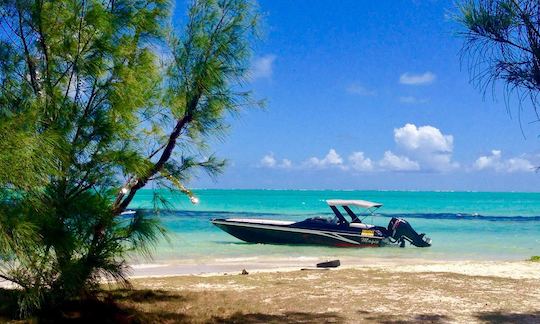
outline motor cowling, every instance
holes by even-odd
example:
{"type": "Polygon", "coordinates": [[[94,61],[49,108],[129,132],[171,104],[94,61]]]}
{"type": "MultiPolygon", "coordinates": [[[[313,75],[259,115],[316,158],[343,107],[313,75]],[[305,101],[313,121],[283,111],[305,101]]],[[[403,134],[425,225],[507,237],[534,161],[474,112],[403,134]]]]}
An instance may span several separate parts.
{"type": "Polygon", "coordinates": [[[424,233],[418,234],[407,221],[399,218],[392,218],[388,225],[388,231],[393,239],[401,243],[405,240],[418,247],[427,247],[431,246],[431,238],[426,237],[424,233]]]}

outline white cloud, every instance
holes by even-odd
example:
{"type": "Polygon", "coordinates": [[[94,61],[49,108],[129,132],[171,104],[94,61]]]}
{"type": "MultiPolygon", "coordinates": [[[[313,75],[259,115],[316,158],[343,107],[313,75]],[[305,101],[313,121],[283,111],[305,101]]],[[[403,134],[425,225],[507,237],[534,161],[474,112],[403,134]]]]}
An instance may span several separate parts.
{"type": "Polygon", "coordinates": [[[277,162],[272,153],[265,155],[260,161],[259,165],[263,167],[272,168],[276,166],[277,162]]]}
{"type": "Polygon", "coordinates": [[[401,75],[399,79],[400,84],[411,85],[421,85],[430,84],[434,82],[436,78],[435,74],[429,71],[424,72],[426,73],[420,74],[415,74],[407,72],[401,75]]]}
{"type": "Polygon", "coordinates": [[[249,75],[252,80],[258,79],[271,78],[273,71],[273,64],[277,56],[270,54],[264,56],[256,58],[252,63],[251,70],[249,75]]]}
{"type": "Polygon", "coordinates": [[[291,168],[292,166],[292,161],[288,159],[283,159],[280,165],[281,165],[282,168],[291,168]]]}
{"type": "Polygon", "coordinates": [[[288,159],[282,159],[279,163],[274,157],[273,153],[266,154],[268,155],[263,156],[259,162],[259,167],[270,168],[278,168],[287,169],[292,168],[292,162],[288,159]]]}
{"type": "Polygon", "coordinates": [[[396,143],[400,146],[408,150],[423,150],[445,152],[451,152],[453,148],[453,135],[443,135],[440,130],[432,126],[423,126],[417,127],[416,125],[408,123],[402,127],[394,129],[394,138],[396,143]]]}
{"type": "Polygon", "coordinates": [[[382,169],[386,170],[395,171],[416,171],[420,170],[420,166],[418,162],[410,160],[407,156],[400,156],[396,155],[390,151],[385,151],[383,158],[379,161],[379,165],[382,169]]]}
{"type": "Polygon", "coordinates": [[[418,127],[413,124],[407,124],[400,128],[394,129],[394,139],[399,148],[405,152],[408,156],[413,158],[420,163],[423,169],[435,171],[448,171],[457,168],[459,163],[451,161],[453,149],[453,135],[444,135],[439,129],[432,126],[422,126],[418,127]]]}
{"type": "Polygon", "coordinates": [[[491,155],[487,156],[482,156],[477,159],[474,164],[474,168],[478,170],[488,169],[493,168],[491,169],[496,169],[501,165],[501,161],[500,163],[502,152],[499,150],[491,150],[491,155]]]}
{"type": "MultiPolygon", "coordinates": [[[[386,171],[403,172],[427,171],[446,172],[454,170],[460,167],[459,163],[452,160],[454,144],[452,135],[444,134],[438,128],[431,126],[418,126],[409,123],[400,128],[394,129],[394,138],[397,151],[386,150],[381,160],[373,160],[361,151],[354,151],[345,159],[332,147],[323,158],[312,157],[301,163],[294,163],[286,158],[278,159],[270,152],[261,158],[257,166],[272,169],[290,169],[294,170],[309,169],[327,169],[331,168],[354,172],[382,172],[386,171]]],[[[467,170],[490,170],[507,173],[520,172],[531,172],[535,170],[535,165],[540,159],[540,155],[522,155],[510,158],[503,158],[502,150],[493,150],[488,154],[478,157],[472,166],[467,170]]]]}
{"type": "Polygon", "coordinates": [[[529,172],[534,171],[534,165],[527,159],[523,157],[516,157],[505,160],[502,157],[502,150],[492,150],[490,155],[481,156],[477,159],[473,165],[474,169],[479,170],[486,170],[490,169],[499,172],[506,172],[510,173],[515,172],[529,172]]]}
{"type": "Polygon", "coordinates": [[[403,96],[399,98],[399,100],[400,102],[406,104],[422,104],[427,103],[429,102],[429,98],[418,98],[414,96],[403,96]]]}
{"type": "MultiPolygon", "coordinates": [[[[459,167],[459,163],[452,161],[453,145],[453,136],[444,134],[437,128],[432,126],[417,126],[413,124],[407,124],[402,127],[394,129],[394,139],[399,154],[387,150],[379,161],[374,161],[361,151],[352,152],[346,160],[332,147],[324,157],[311,157],[295,167],[298,168],[317,169],[334,168],[363,172],[390,171],[426,171],[445,172],[453,170],[459,167]]],[[[290,160],[284,159],[280,161],[276,160],[272,154],[268,154],[261,159],[259,165],[269,168],[295,168],[294,164],[290,160]]],[[[523,161],[513,160],[514,168],[523,168],[523,161]]]]}
{"type": "Polygon", "coordinates": [[[312,157],[307,160],[304,164],[305,166],[310,167],[318,168],[337,167],[343,168],[343,160],[341,156],[337,153],[335,149],[331,148],[325,157],[321,159],[316,157],[312,157]]]}
{"type": "Polygon", "coordinates": [[[371,159],[365,157],[363,152],[353,152],[348,158],[350,165],[353,170],[360,171],[372,171],[374,168],[373,163],[371,159]]]}
{"type": "Polygon", "coordinates": [[[363,96],[374,96],[377,94],[375,90],[369,89],[361,85],[357,84],[350,84],[346,89],[346,91],[350,94],[358,95],[363,96]]]}
{"type": "Polygon", "coordinates": [[[512,158],[507,160],[506,163],[508,173],[509,172],[530,172],[535,170],[535,168],[532,163],[528,160],[524,158],[516,157],[517,158],[512,158]]]}

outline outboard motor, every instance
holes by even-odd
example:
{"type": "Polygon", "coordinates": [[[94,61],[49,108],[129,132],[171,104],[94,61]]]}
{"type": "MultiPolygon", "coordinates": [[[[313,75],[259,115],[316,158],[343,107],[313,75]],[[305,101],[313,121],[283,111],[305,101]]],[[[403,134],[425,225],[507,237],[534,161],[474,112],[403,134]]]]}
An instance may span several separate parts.
{"type": "Polygon", "coordinates": [[[392,238],[399,242],[401,247],[405,246],[404,245],[404,240],[408,241],[412,244],[418,247],[427,247],[431,246],[431,239],[425,236],[425,234],[418,234],[411,226],[408,222],[402,219],[398,218],[392,218],[388,225],[388,230],[392,238]]]}

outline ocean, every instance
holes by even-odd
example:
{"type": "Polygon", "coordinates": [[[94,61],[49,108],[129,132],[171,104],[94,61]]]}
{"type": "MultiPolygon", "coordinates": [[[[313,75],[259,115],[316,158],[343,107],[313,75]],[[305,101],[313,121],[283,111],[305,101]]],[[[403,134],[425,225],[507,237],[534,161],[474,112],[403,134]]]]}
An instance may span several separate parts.
{"type": "MultiPolygon", "coordinates": [[[[134,255],[132,263],[145,265],[152,264],[189,264],[204,272],[204,265],[232,262],[266,263],[271,262],[293,263],[297,261],[330,259],[363,260],[373,258],[388,260],[417,259],[440,261],[445,260],[525,260],[534,255],[540,255],[540,193],[488,192],[425,192],[403,191],[343,191],[321,190],[194,190],[200,202],[193,205],[187,197],[179,193],[164,191],[158,192],[170,202],[158,215],[168,232],[168,239],[160,242],[155,249],[153,260],[146,260],[134,255]],[[432,238],[432,246],[428,248],[419,248],[409,245],[405,248],[390,247],[374,248],[341,248],[310,246],[269,245],[245,243],[220,230],[209,222],[213,218],[237,217],[300,220],[315,216],[333,216],[325,201],[328,199],[359,199],[383,203],[378,216],[365,218],[365,222],[386,227],[391,217],[397,216],[408,220],[415,230],[432,238]]],[[[154,192],[150,190],[140,190],[130,206],[134,209],[152,209],[154,205],[154,192]]]]}

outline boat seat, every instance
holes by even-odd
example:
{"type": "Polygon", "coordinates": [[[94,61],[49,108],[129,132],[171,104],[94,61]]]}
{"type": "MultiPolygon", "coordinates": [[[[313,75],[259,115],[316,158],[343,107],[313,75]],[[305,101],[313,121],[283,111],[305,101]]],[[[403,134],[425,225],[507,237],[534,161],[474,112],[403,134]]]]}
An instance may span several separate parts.
{"type": "Polygon", "coordinates": [[[376,226],[368,224],[360,223],[350,223],[349,226],[351,227],[363,229],[370,229],[376,226]]]}

